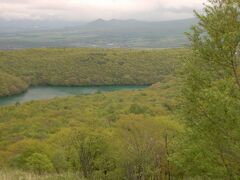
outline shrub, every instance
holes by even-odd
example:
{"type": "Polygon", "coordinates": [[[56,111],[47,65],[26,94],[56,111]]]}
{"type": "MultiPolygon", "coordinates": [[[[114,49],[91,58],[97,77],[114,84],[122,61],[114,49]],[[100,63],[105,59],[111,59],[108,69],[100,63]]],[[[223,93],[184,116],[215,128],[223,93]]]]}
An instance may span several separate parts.
{"type": "Polygon", "coordinates": [[[137,104],[132,104],[130,107],[129,112],[135,114],[142,114],[146,111],[145,107],[143,107],[137,104]]]}
{"type": "Polygon", "coordinates": [[[49,159],[45,154],[37,153],[32,154],[29,158],[28,157],[26,161],[27,163],[27,168],[30,170],[34,171],[35,173],[42,174],[46,172],[51,172],[53,170],[53,166],[51,161],[49,159]]]}

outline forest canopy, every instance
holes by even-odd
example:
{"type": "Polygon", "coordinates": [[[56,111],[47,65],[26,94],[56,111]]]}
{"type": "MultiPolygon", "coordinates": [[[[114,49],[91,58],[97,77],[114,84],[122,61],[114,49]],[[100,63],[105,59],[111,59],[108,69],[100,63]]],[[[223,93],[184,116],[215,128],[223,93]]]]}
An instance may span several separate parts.
{"type": "Polygon", "coordinates": [[[77,49],[32,49],[22,50],[0,51],[0,73],[2,72],[6,78],[2,76],[0,90],[0,96],[12,95],[26,90],[28,86],[45,85],[85,86],[102,85],[149,85],[160,81],[164,79],[164,77],[174,72],[178,65],[179,60],[186,56],[189,51],[186,49],[146,50],[130,49],[89,49],[85,48],[77,49]],[[13,81],[15,83],[9,83],[13,81]]]}

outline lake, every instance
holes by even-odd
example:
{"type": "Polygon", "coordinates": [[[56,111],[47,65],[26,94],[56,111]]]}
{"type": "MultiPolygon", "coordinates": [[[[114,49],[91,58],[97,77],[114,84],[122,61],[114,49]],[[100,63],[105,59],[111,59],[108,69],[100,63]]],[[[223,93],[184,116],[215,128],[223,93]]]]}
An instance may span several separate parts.
{"type": "Polygon", "coordinates": [[[91,94],[101,92],[119,91],[128,90],[140,90],[145,88],[148,86],[101,86],[81,87],[67,87],[45,86],[43,87],[33,87],[24,93],[17,95],[6,97],[1,97],[0,100],[0,105],[7,105],[14,104],[18,102],[20,103],[35,100],[40,100],[49,99],[57,97],[63,97],[79,95],[84,94],[91,94]]]}

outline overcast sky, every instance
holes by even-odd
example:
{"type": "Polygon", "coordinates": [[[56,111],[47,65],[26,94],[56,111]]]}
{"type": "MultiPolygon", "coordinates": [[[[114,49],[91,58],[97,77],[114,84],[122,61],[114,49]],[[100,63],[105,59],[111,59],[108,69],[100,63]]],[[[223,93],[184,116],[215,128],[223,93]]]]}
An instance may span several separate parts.
{"type": "Polygon", "coordinates": [[[11,20],[20,19],[42,19],[40,20],[49,19],[67,20],[76,21],[88,21],[100,18],[105,19],[133,19],[154,21],[161,20],[181,19],[193,17],[193,9],[201,9],[202,5],[206,0],[0,0],[0,18],[11,20]]]}

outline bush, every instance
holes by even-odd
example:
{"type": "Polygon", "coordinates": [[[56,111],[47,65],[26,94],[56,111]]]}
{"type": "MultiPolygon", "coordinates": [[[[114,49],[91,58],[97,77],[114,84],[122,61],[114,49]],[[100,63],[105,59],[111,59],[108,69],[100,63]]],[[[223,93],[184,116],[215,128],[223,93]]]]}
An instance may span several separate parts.
{"type": "Polygon", "coordinates": [[[32,154],[28,159],[27,157],[27,168],[30,170],[34,171],[35,173],[42,174],[46,172],[51,172],[53,169],[53,165],[51,161],[49,159],[45,154],[37,153],[32,154]]]}
{"type": "Polygon", "coordinates": [[[132,104],[130,107],[129,112],[135,114],[142,114],[146,112],[146,108],[141,106],[137,104],[132,104]]]}

